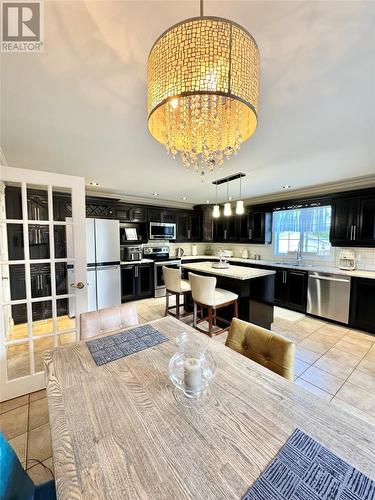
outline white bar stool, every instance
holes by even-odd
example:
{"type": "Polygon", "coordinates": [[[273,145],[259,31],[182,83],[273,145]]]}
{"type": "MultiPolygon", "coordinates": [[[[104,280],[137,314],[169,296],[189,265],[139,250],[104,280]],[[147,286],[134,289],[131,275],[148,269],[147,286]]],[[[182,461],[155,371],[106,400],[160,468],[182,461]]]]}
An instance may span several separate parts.
{"type": "Polygon", "coordinates": [[[177,320],[192,313],[185,313],[181,314],[180,309],[181,305],[183,305],[180,301],[180,296],[183,295],[184,297],[184,303],[185,301],[185,294],[190,292],[191,290],[189,282],[186,280],[181,279],[181,269],[170,268],[166,266],[163,266],[163,275],[166,288],[166,303],[165,316],[170,315],[175,316],[177,320]],[[176,299],[176,306],[169,306],[169,295],[175,295],[176,299]],[[175,308],[177,310],[174,314],[171,310],[175,308]]]}
{"type": "MultiPolygon", "coordinates": [[[[211,337],[214,335],[212,329],[214,324],[216,327],[217,319],[219,319],[225,323],[229,324],[231,322],[217,316],[217,310],[228,306],[233,305],[234,309],[234,313],[233,317],[238,318],[238,295],[232,292],[222,289],[216,288],[217,278],[198,275],[190,272],[189,275],[189,279],[194,306],[193,321],[193,326],[199,331],[207,334],[211,337]],[[208,308],[208,317],[202,317],[199,322],[197,317],[198,307],[201,309],[201,316],[203,316],[203,308],[208,308]],[[209,326],[208,331],[202,329],[197,326],[197,323],[208,320],[209,326]]],[[[215,335],[223,332],[227,330],[227,327],[216,332],[215,335]]]]}

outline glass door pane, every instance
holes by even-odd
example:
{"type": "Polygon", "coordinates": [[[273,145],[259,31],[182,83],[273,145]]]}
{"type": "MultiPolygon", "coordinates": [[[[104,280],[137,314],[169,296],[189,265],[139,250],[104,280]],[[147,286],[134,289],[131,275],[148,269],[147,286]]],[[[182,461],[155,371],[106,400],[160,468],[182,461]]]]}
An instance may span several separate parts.
{"type": "Polygon", "coordinates": [[[77,316],[87,309],[87,288],[77,290],[69,285],[77,279],[86,284],[85,218],[85,204],[84,179],[42,172],[21,170],[2,166],[2,179],[5,183],[5,194],[0,192],[0,340],[4,348],[5,358],[4,369],[0,371],[0,401],[40,389],[45,386],[43,351],[76,341],[79,337],[77,316]],[[74,235],[79,235],[76,241],[74,246],[74,235]]]}

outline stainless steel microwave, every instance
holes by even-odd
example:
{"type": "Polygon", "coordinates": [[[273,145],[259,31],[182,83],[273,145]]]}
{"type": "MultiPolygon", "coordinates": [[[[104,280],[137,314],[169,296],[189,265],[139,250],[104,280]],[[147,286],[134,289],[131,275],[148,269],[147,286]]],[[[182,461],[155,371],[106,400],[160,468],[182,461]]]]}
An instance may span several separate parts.
{"type": "Polygon", "coordinates": [[[176,223],[168,223],[150,222],[149,231],[149,240],[176,240],[176,223]]]}

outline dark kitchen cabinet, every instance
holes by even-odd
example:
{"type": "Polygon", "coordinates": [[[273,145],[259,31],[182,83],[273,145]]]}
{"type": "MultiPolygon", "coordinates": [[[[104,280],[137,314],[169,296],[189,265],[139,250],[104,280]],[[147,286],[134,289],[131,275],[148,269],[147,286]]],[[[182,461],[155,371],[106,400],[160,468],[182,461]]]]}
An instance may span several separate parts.
{"type": "Polygon", "coordinates": [[[162,210],[160,209],[156,209],[153,208],[149,209],[149,218],[150,222],[162,222],[162,210]]]}
{"type": "Polygon", "coordinates": [[[177,215],[176,212],[170,211],[164,211],[162,212],[162,216],[161,218],[163,223],[176,223],[177,219],[177,215]]]}
{"type": "Polygon", "coordinates": [[[97,218],[112,219],[116,218],[116,208],[113,201],[104,199],[99,199],[86,198],[86,218],[97,218]]]}
{"type": "Polygon", "coordinates": [[[292,270],[288,270],[287,276],[288,286],[288,307],[301,312],[306,312],[307,296],[308,272],[304,271],[292,270]]]}
{"type": "Polygon", "coordinates": [[[330,237],[331,244],[334,246],[375,247],[375,194],[370,195],[348,198],[337,199],[333,204],[332,211],[332,217],[330,237]]]}
{"type": "Polygon", "coordinates": [[[298,311],[306,312],[307,292],[308,276],[308,272],[304,271],[287,269],[275,269],[276,273],[275,280],[275,285],[274,300],[275,304],[284,307],[298,311]]]}
{"type": "Polygon", "coordinates": [[[127,265],[121,266],[121,301],[126,302],[135,299],[136,295],[136,271],[137,265],[135,264],[133,265],[127,265]]]}
{"type": "Polygon", "coordinates": [[[352,277],[351,284],[350,316],[349,322],[351,327],[375,333],[375,279],[357,278],[352,277]]]}
{"type": "Polygon", "coordinates": [[[191,241],[199,241],[201,238],[201,229],[200,224],[201,220],[199,214],[190,214],[188,220],[189,227],[188,228],[188,240],[191,241]]]}
{"type": "Polygon", "coordinates": [[[125,302],[153,296],[153,264],[137,264],[121,265],[121,301],[125,302]]]}
{"type": "Polygon", "coordinates": [[[147,208],[145,207],[132,207],[130,213],[131,218],[130,221],[133,222],[137,222],[141,223],[143,222],[147,222],[148,214],[147,208]]]}
{"type": "Polygon", "coordinates": [[[188,218],[187,214],[178,214],[177,217],[177,241],[182,242],[187,240],[188,238],[188,218]]]}
{"type": "Polygon", "coordinates": [[[371,246],[375,246],[375,195],[370,197],[365,197],[358,200],[357,223],[355,231],[354,239],[356,243],[360,244],[365,244],[371,246]]]}
{"type": "Polygon", "coordinates": [[[202,207],[202,213],[201,217],[202,225],[202,240],[205,242],[212,242],[214,238],[214,226],[213,209],[212,205],[207,205],[202,207]]]}
{"type": "Polygon", "coordinates": [[[177,213],[177,241],[182,242],[187,241],[191,242],[200,241],[201,237],[201,232],[200,215],[193,213],[177,213]]]}
{"type": "Polygon", "coordinates": [[[223,216],[214,220],[214,240],[218,242],[233,242],[237,241],[238,235],[238,216],[233,215],[227,217],[223,216]]]}
{"type": "Polygon", "coordinates": [[[283,269],[275,269],[275,281],[274,300],[275,304],[282,306],[287,306],[288,300],[287,272],[287,270],[283,269]]]}
{"type": "Polygon", "coordinates": [[[239,216],[238,217],[238,239],[242,242],[249,242],[250,236],[250,217],[248,213],[245,213],[239,216]]]}
{"type": "Polygon", "coordinates": [[[116,208],[115,217],[121,222],[134,222],[138,223],[147,222],[148,216],[148,211],[146,207],[131,207],[123,205],[118,205],[116,208]]]}
{"type": "Polygon", "coordinates": [[[150,222],[174,223],[176,223],[177,219],[177,215],[175,211],[171,210],[167,210],[155,208],[150,208],[149,211],[149,218],[150,222]]]}
{"type": "Polygon", "coordinates": [[[270,243],[272,240],[272,216],[271,212],[255,211],[238,216],[238,239],[241,241],[253,244],[261,244],[270,243]]]}
{"type": "Polygon", "coordinates": [[[116,207],[116,218],[121,222],[129,222],[131,218],[131,208],[126,206],[116,207]]]}
{"type": "Polygon", "coordinates": [[[330,234],[330,240],[332,245],[341,246],[351,245],[353,241],[353,229],[355,222],[356,202],[356,198],[344,198],[336,200],[332,207],[332,216],[330,234]]]}
{"type": "Polygon", "coordinates": [[[154,292],[153,281],[153,264],[138,264],[137,281],[137,298],[141,298],[152,297],[154,292]]]}

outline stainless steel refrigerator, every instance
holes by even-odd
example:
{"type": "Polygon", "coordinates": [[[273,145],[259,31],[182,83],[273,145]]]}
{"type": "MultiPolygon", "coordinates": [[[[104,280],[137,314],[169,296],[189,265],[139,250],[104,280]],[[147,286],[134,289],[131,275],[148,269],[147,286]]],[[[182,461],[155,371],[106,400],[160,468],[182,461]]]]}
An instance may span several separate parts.
{"type": "MultiPolygon", "coordinates": [[[[121,304],[121,283],[120,260],[120,244],[119,221],[102,219],[86,219],[86,245],[87,279],[88,311],[91,311],[121,304]]],[[[74,300],[69,300],[69,316],[73,317],[75,315],[74,300]]],[[[69,282],[74,282],[73,269],[69,273],[73,276],[68,276],[69,282]]]]}
{"type": "Polygon", "coordinates": [[[86,219],[86,238],[87,260],[88,282],[88,309],[89,311],[121,304],[120,244],[119,221],[102,219],[86,219]]]}

